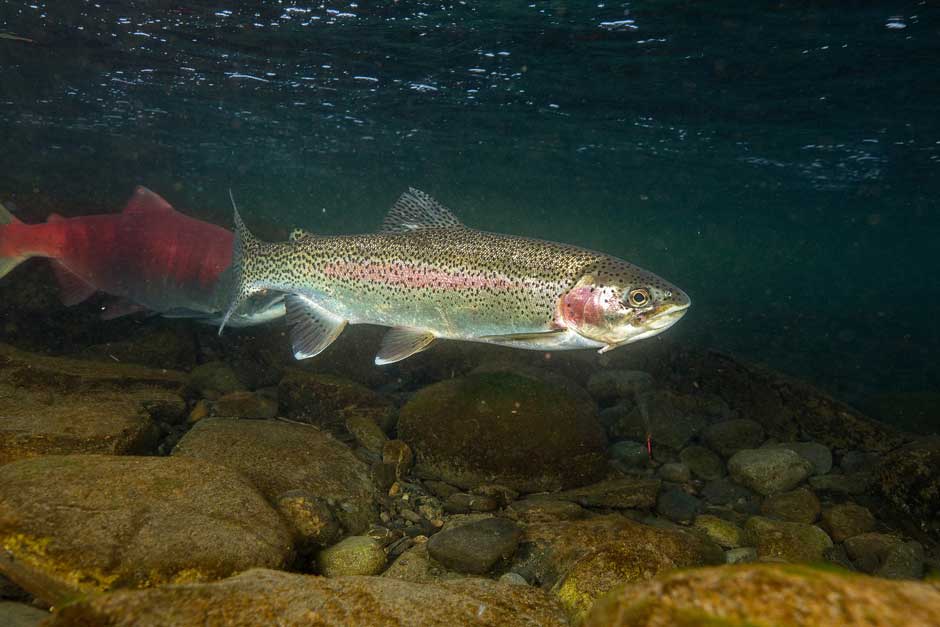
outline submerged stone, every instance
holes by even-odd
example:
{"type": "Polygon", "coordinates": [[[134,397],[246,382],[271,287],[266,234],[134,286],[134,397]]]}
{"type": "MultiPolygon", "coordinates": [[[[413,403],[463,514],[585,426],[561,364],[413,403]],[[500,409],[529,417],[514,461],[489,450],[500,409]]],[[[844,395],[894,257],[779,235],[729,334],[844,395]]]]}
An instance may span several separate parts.
{"type": "Polygon", "coordinates": [[[643,479],[622,478],[607,480],[579,488],[552,494],[552,499],[570,501],[585,507],[601,507],[619,509],[650,509],[655,506],[661,485],[661,481],[657,479],[643,479]]]}
{"type": "Polygon", "coordinates": [[[761,505],[761,512],[769,517],[785,521],[812,524],[819,518],[821,511],[821,505],[818,497],[811,491],[805,488],[798,488],[791,491],[780,493],[767,497],[761,505]]]}
{"type": "Polygon", "coordinates": [[[748,519],[745,528],[750,540],[755,544],[759,557],[763,559],[769,558],[791,562],[803,562],[808,563],[824,561],[826,550],[833,546],[831,539],[821,528],[808,524],[778,521],[762,517],[756,516],[748,519]]]}
{"type": "Polygon", "coordinates": [[[795,487],[809,476],[813,468],[812,464],[788,449],[743,449],[734,454],[728,462],[729,471],[735,480],[765,496],[789,490],[795,487]]]}
{"type": "Polygon", "coordinates": [[[899,625],[940,625],[940,589],[923,583],[907,582],[890,582],[865,576],[816,568],[808,566],[756,564],[730,567],[693,569],[666,574],[648,583],[622,586],[596,605],[584,623],[584,627],[607,627],[611,625],[675,625],[685,627],[696,625],[864,625],[874,627],[895,627],[899,625]]]}
{"type": "Polygon", "coordinates": [[[369,536],[350,536],[336,544],[320,551],[317,557],[317,565],[319,573],[328,577],[335,577],[353,575],[377,575],[384,569],[386,562],[386,553],[381,543],[369,536]]]}
{"type": "Polygon", "coordinates": [[[232,470],[199,460],[167,457],[117,457],[93,455],[43,456],[0,466],[0,545],[9,559],[0,559],[0,571],[34,595],[56,605],[78,593],[95,592],[123,587],[146,587],[169,583],[215,580],[255,566],[285,567],[292,555],[293,539],[284,522],[252,485],[232,470]]]}
{"type": "Polygon", "coordinates": [[[461,572],[481,575],[490,571],[499,561],[510,559],[516,550],[521,533],[518,526],[511,521],[499,518],[490,518],[449,529],[445,529],[431,537],[428,543],[428,551],[430,556],[448,568],[461,572]]]}
{"type": "Polygon", "coordinates": [[[345,432],[347,418],[369,418],[385,432],[389,432],[394,424],[394,410],[390,401],[363,385],[334,375],[310,372],[297,368],[286,369],[278,387],[278,396],[284,415],[297,421],[309,423],[336,433],[345,432]]]}
{"type": "Polygon", "coordinates": [[[498,483],[522,492],[554,490],[587,484],[600,478],[606,469],[604,454],[606,439],[592,408],[563,392],[532,379],[507,373],[474,375],[440,382],[418,391],[402,409],[398,426],[399,437],[410,445],[415,454],[417,473],[465,488],[471,488],[484,483],[498,483]]]}
{"type": "Polygon", "coordinates": [[[940,436],[931,436],[914,441],[885,455],[878,476],[878,484],[884,496],[896,507],[913,518],[925,530],[933,532],[940,531],[940,436]]]}
{"type": "Polygon", "coordinates": [[[705,481],[710,481],[722,478],[725,474],[725,466],[722,460],[713,452],[707,448],[697,445],[693,445],[685,448],[680,452],[680,460],[687,465],[694,476],[705,481]]]}
{"type": "Polygon", "coordinates": [[[513,586],[486,579],[472,578],[444,582],[414,583],[390,577],[344,577],[330,578],[256,569],[214,584],[170,586],[144,591],[120,591],[79,601],[60,610],[51,621],[51,627],[106,624],[115,627],[203,627],[207,624],[231,627],[252,627],[258,625],[480,625],[494,627],[520,627],[525,626],[564,627],[567,623],[564,612],[557,601],[540,589],[529,586],[513,586]]]}
{"type": "Polygon", "coordinates": [[[758,422],[747,419],[732,419],[710,425],[704,432],[704,438],[710,448],[726,458],[730,457],[740,450],[745,449],[757,449],[764,441],[765,436],[763,427],[758,422]]]}
{"type": "Polygon", "coordinates": [[[222,465],[242,473],[273,503],[285,492],[303,490],[314,496],[334,501],[333,512],[348,533],[361,533],[379,517],[374,501],[375,493],[368,466],[357,458],[350,449],[327,433],[307,425],[268,420],[243,420],[219,418],[202,419],[182,438],[173,451],[172,456],[196,458],[222,465]]]}
{"type": "Polygon", "coordinates": [[[822,511],[822,523],[824,527],[835,542],[841,542],[849,538],[872,530],[876,523],[875,518],[867,508],[853,503],[836,504],[822,511]]]}

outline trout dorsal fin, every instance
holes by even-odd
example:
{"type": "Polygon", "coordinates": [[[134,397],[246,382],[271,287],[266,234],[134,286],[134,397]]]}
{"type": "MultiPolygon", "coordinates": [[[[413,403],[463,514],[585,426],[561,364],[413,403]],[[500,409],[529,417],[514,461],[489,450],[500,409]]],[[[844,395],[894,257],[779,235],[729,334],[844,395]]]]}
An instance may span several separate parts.
{"type": "Polygon", "coordinates": [[[427,194],[414,188],[410,189],[401,195],[386,216],[379,230],[382,233],[402,233],[425,228],[460,228],[464,226],[460,220],[448,209],[427,194]]]}
{"type": "Polygon", "coordinates": [[[143,213],[159,211],[173,211],[173,207],[163,198],[154,192],[142,186],[138,186],[135,190],[134,194],[128,202],[122,213],[143,213]]]}

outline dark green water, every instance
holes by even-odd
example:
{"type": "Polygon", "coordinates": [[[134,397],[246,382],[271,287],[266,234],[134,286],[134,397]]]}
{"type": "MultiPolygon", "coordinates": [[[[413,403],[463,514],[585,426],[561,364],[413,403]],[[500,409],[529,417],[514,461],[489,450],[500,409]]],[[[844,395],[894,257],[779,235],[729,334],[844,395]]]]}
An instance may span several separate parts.
{"type": "Polygon", "coordinates": [[[0,3],[0,32],[31,40],[0,38],[0,199],[12,202],[30,220],[40,199],[73,214],[118,210],[136,184],[145,184],[194,215],[228,225],[227,189],[231,187],[250,220],[332,233],[371,230],[401,191],[412,185],[434,194],[472,226],[566,241],[610,252],[651,269],[683,287],[693,297],[693,310],[669,336],[697,346],[726,350],[804,377],[864,408],[890,392],[937,399],[940,297],[934,252],[940,239],[940,7],[929,2],[464,2],[212,3],[192,7],[180,2],[6,2],[0,3]]]}

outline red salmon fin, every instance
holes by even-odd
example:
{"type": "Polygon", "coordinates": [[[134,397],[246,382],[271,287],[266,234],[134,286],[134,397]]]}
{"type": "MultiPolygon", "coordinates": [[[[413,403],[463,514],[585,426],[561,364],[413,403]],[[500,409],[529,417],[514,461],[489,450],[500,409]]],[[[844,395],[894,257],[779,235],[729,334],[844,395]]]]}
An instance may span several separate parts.
{"type": "Polygon", "coordinates": [[[111,320],[125,316],[141,312],[146,311],[146,308],[131,301],[122,299],[113,299],[107,303],[100,316],[102,320],[111,320]]]}
{"type": "Polygon", "coordinates": [[[125,206],[124,213],[139,213],[173,211],[173,208],[167,201],[157,194],[142,186],[138,186],[135,190],[134,194],[125,206]]]}
{"type": "Polygon", "coordinates": [[[52,213],[47,216],[46,223],[52,223],[57,222],[65,220],[65,218],[59,214],[56,213],[52,213]]]}
{"type": "Polygon", "coordinates": [[[60,261],[52,260],[51,264],[57,279],[60,286],[60,299],[65,306],[71,306],[80,303],[88,298],[97,291],[96,288],[69,270],[60,261]]]}

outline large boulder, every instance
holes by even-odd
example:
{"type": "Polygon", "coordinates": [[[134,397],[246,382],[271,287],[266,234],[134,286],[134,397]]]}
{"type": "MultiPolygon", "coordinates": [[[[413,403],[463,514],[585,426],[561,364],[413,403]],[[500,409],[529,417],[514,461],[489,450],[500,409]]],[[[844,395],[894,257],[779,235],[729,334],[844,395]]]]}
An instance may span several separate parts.
{"type": "Polygon", "coordinates": [[[163,627],[167,625],[178,627],[248,627],[256,625],[420,625],[444,627],[469,624],[498,627],[539,626],[551,627],[568,625],[558,601],[536,587],[501,584],[491,580],[474,578],[437,583],[419,584],[388,577],[353,576],[328,578],[267,570],[253,570],[214,584],[171,586],[143,591],[120,591],[72,604],[60,610],[49,625],[59,627],[106,624],[115,627],[163,627]]]}
{"type": "Polygon", "coordinates": [[[355,456],[348,447],[327,433],[312,426],[273,420],[243,420],[224,418],[202,419],[182,438],[173,451],[172,456],[195,458],[219,464],[238,471],[247,478],[273,503],[281,496],[290,491],[303,490],[308,494],[332,502],[335,516],[350,534],[362,533],[377,517],[374,488],[371,481],[369,467],[355,456]]]}
{"type": "Polygon", "coordinates": [[[588,519],[529,524],[524,531],[517,559],[513,569],[557,595],[575,622],[583,618],[595,600],[620,583],[647,581],[659,573],[673,569],[722,563],[725,555],[718,546],[696,533],[675,528],[661,528],[645,525],[621,516],[600,516],[588,519]]]}
{"type": "Polygon", "coordinates": [[[940,535],[940,436],[932,436],[912,442],[885,455],[878,476],[879,487],[886,498],[904,513],[910,516],[925,530],[940,535]]]}
{"type": "Polygon", "coordinates": [[[741,627],[748,625],[863,625],[873,627],[894,627],[898,625],[940,625],[940,588],[922,583],[898,582],[804,566],[766,564],[697,569],[668,573],[648,583],[623,586],[598,603],[585,622],[584,627],[668,625],[687,627],[703,625],[721,625],[741,627]]]}
{"type": "Polygon", "coordinates": [[[532,379],[508,373],[487,373],[443,381],[422,389],[401,409],[398,427],[399,437],[411,446],[416,456],[416,470],[426,477],[443,480],[463,488],[471,488],[484,483],[496,483],[524,492],[554,490],[580,486],[600,479],[605,471],[605,435],[592,409],[562,390],[532,379]]]}
{"type": "Polygon", "coordinates": [[[95,453],[110,454],[137,454],[153,452],[159,433],[155,421],[177,421],[185,411],[185,403],[178,393],[185,377],[180,373],[112,362],[106,363],[30,354],[0,343],[0,464],[44,454],[95,453]]]}
{"type": "Polygon", "coordinates": [[[78,593],[218,579],[252,567],[285,567],[292,555],[292,536],[280,517],[248,482],[232,470],[198,460],[182,458],[76,455],[36,457],[0,467],[0,571],[32,594],[54,605],[78,593]]]}

